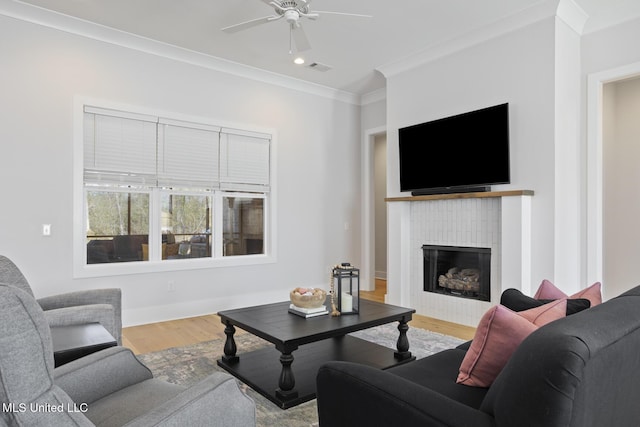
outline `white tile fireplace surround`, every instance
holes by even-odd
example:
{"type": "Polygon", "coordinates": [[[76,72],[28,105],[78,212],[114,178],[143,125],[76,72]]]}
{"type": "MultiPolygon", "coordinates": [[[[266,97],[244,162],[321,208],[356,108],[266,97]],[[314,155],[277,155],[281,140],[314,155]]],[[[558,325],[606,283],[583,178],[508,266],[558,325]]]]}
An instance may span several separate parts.
{"type": "Polygon", "coordinates": [[[475,327],[483,314],[493,305],[498,303],[503,289],[516,288],[530,295],[531,215],[531,191],[501,191],[496,192],[389,198],[389,224],[402,224],[396,227],[390,226],[389,240],[395,242],[394,247],[400,247],[399,252],[390,256],[390,272],[387,302],[415,308],[418,314],[475,327]],[[491,298],[490,302],[424,291],[422,245],[432,245],[491,248],[491,298]]]}

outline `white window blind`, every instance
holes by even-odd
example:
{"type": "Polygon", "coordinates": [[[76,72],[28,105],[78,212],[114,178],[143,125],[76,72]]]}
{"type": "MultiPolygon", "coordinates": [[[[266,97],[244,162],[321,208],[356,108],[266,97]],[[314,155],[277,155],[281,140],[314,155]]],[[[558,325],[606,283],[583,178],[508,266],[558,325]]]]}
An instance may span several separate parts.
{"type": "Polygon", "coordinates": [[[221,188],[227,190],[269,191],[270,179],[270,135],[234,130],[223,129],[220,138],[220,176],[221,188]]]}
{"type": "Polygon", "coordinates": [[[151,117],[131,114],[119,116],[108,110],[102,110],[85,107],[84,134],[84,158],[85,180],[91,183],[155,184],[156,172],[156,124],[151,117]]]}
{"type": "Polygon", "coordinates": [[[220,128],[211,126],[175,121],[161,118],[159,128],[158,165],[158,186],[164,186],[206,189],[211,189],[219,187],[219,132],[220,128]]]}
{"type": "Polygon", "coordinates": [[[270,188],[270,151],[271,135],[234,129],[223,129],[215,126],[89,106],[84,107],[84,168],[85,182],[91,184],[156,186],[191,189],[220,189],[232,191],[268,192],[270,188]]]}

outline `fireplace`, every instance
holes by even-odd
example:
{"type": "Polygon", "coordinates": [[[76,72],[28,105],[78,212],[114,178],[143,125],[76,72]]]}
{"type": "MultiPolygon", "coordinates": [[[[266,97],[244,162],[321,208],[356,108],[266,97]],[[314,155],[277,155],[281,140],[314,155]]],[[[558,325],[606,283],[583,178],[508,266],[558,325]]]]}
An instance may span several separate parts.
{"type": "Polygon", "coordinates": [[[490,282],[491,272],[491,248],[423,245],[424,291],[483,301],[491,301],[491,286],[490,282]]]}

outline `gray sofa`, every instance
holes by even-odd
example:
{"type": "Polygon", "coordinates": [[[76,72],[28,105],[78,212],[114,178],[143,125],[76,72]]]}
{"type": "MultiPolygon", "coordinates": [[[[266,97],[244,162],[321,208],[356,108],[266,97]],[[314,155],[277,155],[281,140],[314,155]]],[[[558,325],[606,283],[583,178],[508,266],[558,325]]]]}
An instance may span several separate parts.
{"type": "Polygon", "coordinates": [[[331,362],[320,368],[317,378],[317,397],[320,426],[340,427],[357,425],[376,426],[400,425],[404,426],[531,427],[638,427],[640,422],[640,286],[597,306],[549,323],[535,331],[522,342],[490,387],[480,388],[456,384],[458,371],[468,346],[450,349],[419,360],[383,371],[360,365],[342,362],[331,362]]]}
{"type": "MultiPolygon", "coordinates": [[[[37,300],[44,312],[50,326],[61,326],[99,322],[115,338],[118,344],[122,345],[121,292],[120,288],[109,288],[105,289],[95,289],[65,293],[41,298],[37,300]]],[[[14,263],[7,257],[0,255],[0,282],[12,285],[19,288],[33,296],[33,292],[26,278],[14,263]]]]}
{"type": "Polygon", "coordinates": [[[216,373],[189,388],[167,383],[154,378],[151,372],[125,347],[113,347],[74,361],[54,370],[54,364],[50,330],[42,309],[31,295],[13,286],[0,282],[0,406],[0,426],[49,426],[54,427],[77,426],[195,426],[246,427],[255,426],[255,406],[253,401],[241,392],[235,379],[228,374],[216,373]]]}

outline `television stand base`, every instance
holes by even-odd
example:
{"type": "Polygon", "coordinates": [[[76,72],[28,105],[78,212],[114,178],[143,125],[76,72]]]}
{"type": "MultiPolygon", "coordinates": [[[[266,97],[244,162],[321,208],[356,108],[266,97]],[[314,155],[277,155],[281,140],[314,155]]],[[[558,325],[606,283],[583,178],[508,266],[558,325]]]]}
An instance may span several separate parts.
{"type": "Polygon", "coordinates": [[[472,186],[464,187],[445,187],[429,189],[425,189],[412,191],[412,196],[436,195],[441,194],[470,193],[483,192],[491,191],[491,186],[472,186]]]}

